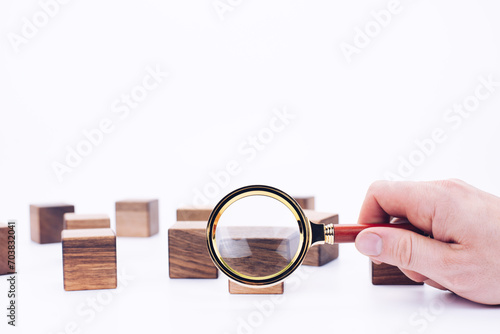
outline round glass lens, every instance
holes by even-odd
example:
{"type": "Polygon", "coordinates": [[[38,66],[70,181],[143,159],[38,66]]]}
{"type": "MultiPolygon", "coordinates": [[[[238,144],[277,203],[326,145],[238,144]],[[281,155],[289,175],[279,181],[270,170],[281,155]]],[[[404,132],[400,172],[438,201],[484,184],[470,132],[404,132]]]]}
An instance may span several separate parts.
{"type": "Polygon", "coordinates": [[[254,195],[239,199],[233,203],[224,211],[220,217],[215,230],[215,242],[220,258],[237,274],[255,278],[265,277],[277,274],[288,266],[299,252],[300,242],[300,228],[296,218],[292,212],[286,205],[271,197],[259,195],[254,195]]]}

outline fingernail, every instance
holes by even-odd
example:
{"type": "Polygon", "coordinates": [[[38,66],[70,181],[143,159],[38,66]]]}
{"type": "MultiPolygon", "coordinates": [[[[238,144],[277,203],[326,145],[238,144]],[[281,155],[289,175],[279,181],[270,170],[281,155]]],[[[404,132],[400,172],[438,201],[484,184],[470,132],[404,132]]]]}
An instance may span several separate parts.
{"type": "Polygon", "coordinates": [[[368,232],[369,233],[363,233],[359,235],[356,239],[356,248],[363,254],[369,256],[377,256],[381,254],[382,248],[382,240],[380,236],[376,234],[368,232]]]}

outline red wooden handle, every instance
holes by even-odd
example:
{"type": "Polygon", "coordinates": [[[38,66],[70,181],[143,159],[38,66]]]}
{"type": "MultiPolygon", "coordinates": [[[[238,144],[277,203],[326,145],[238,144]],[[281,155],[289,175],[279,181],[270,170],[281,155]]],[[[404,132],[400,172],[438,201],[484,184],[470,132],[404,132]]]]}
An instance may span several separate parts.
{"type": "Polygon", "coordinates": [[[410,223],[396,223],[392,224],[386,223],[381,223],[377,224],[365,224],[343,225],[334,225],[334,243],[351,243],[355,241],[357,235],[363,230],[367,228],[374,227],[380,227],[399,228],[408,230],[416,232],[422,235],[422,232],[410,223]]]}

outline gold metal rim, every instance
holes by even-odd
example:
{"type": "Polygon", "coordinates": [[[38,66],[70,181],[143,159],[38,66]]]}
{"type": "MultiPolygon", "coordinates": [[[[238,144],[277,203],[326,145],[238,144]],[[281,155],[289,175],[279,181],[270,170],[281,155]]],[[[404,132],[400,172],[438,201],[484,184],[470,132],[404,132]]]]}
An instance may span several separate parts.
{"type": "Polygon", "coordinates": [[[256,286],[268,286],[282,282],[288,276],[302,263],[311,244],[311,229],[309,221],[303,212],[299,204],[290,196],[279,189],[263,185],[253,185],[237,189],[227,195],[216,205],[209,218],[206,231],[207,243],[208,250],[214,264],[226,275],[231,279],[241,284],[256,286]],[[250,196],[265,196],[273,198],[285,205],[292,213],[296,219],[300,233],[299,246],[292,260],[287,266],[277,273],[272,275],[259,277],[254,277],[242,274],[236,271],[226,264],[219,252],[215,238],[217,225],[221,216],[228,207],[235,202],[241,199],[250,196]]]}

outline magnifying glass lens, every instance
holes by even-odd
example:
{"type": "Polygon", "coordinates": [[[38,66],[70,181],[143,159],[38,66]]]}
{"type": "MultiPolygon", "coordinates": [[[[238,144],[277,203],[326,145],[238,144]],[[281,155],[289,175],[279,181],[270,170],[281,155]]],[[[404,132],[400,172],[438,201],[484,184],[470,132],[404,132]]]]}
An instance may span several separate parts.
{"type": "Polygon", "coordinates": [[[220,216],[215,232],[216,247],[220,257],[230,269],[238,274],[252,278],[260,278],[276,274],[283,270],[291,263],[298,252],[300,244],[300,229],[296,218],[289,208],[276,199],[266,196],[255,195],[242,198],[231,204],[220,216]]]}

